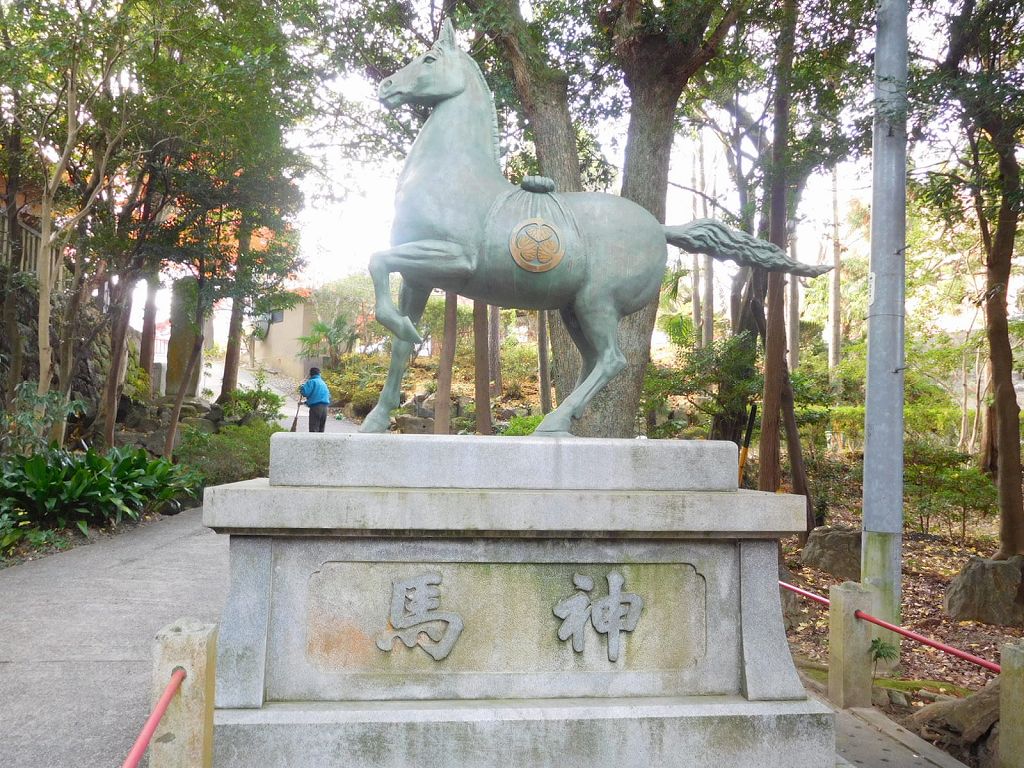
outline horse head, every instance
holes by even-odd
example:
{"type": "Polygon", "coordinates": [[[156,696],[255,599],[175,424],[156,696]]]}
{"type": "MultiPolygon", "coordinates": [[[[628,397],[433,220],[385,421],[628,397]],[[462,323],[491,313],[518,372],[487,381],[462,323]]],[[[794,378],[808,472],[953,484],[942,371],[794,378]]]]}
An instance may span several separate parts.
{"type": "Polygon", "coordinates": [[[378,94],[380,100],[389,110],[404,104],[412,104],[432,107],[463,92],[467,86],[466,71],[460,59],[464,55],[456,42],[454,28],[449,20],[444,20],[439,38],[429,50],[412,61],[380,84],[378,94]]]}

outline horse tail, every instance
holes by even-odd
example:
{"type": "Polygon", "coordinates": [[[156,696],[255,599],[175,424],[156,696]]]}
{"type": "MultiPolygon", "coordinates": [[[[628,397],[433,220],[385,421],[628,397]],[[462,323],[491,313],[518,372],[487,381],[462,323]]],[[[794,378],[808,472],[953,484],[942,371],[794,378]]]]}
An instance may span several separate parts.
{"type": "Polygon", "coordinates": [[[716,220],[704,218],[679,226],[664,226],[666,242],[688,252],[707,254],[718,260],[731,260],[742,266],[756,266],[772,271],[781,271],[805,277],[817,277],[833,268],[827,265],[809,265],[792,260],[776,245],[727,226],[716,220]]]}

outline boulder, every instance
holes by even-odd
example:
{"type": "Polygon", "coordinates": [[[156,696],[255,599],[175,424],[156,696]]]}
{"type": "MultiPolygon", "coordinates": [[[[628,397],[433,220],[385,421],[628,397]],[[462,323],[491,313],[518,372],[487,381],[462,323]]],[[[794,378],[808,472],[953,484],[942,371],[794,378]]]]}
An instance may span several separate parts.
{"type": "Polygon", "coordinates": [[[999,691],[1001,682],[996,678],[979,691],[963,699],[936,702],[921,709],[912,716],[906,724],[909,729],[969,764],[996,767],[992,759],[998,752],[999,691]]]}
{"type": "Polygon", "coordinates": [[[434,431],[434,420],[431,418],[426,418],[404,414],[400,414],[395,418],[397,429],[400,433],[407,434],[432,434],[434,431]]]}
{"type": "Polygon", "coordinates": [[[129,410],[124,419],[124,424],[127,429],[142,432],[150,432],[161,427],[161,422],[157,414],[157,409],[140,404],[134,404],[129,410]]]}
{"type": "MultiPolygon", "coordinates": [[[[162,455],[164,450],[164,446],[167,436],[167,430],[162,428],[145,436],[142,441],[142,446],[155,455],[162,455]]],[[[177,448],[180,444],[181,440],[181,434],[180,430],[176,430],[173,444],[173,448],[177,448]]]]}
{"type": "Polygon", "coordinates": [[[179,422],[186,418],[197,417],[201,414],[193,405],[187,403],[183,403],[179,413],[179,422]]]}
{"type": "Polygon", "coordinates": [[[413,406],[413,415],[422,418],[434,418],[434,405],[436,398],[425,392],[419,392],[413,396],[411,402],[413,406]]]}
{"type": "Polygon", "coordinates": [[[845,580],[860,581],[861,547],[861,530],[836,527],[821,527],[813,530],[810,534],[801,556],[801,562],[845,580]]]}
{"type": "Polygon", "coordinates": [[[223,422],[225,416],[223,406],[214,402],[210,407],[209,411],[206,413],[205,418],[217,423],[223,422]]]}
{"type": "Polygon", "coordinates": [[[205,418],[197,417],[189,417],[191,418],[182,419],[181,424],[206,433],[211,434],[217,432],[217,424],[213,421],[205,418]]]}
{"type": "MultiPolygon", "coordinates": [[[[785,629],[790,630],[795,628],[806,614],[806,600],[793,592],[780,586],[780,596],[785,629]]],[[[794,576],[785,566],[780,564],[778,570],[778,579],[794,586],[804,586],[796,584],[794,576]]]]}
{"type": "Polygon", "coordinates": [[[1024,556],[1019,555],[1007,560],[997,561],[972,556],[961,572],[951,580],[944,601],[945,611],[956,620],[975,620],[990,624],[1009,626],[1024,626],[1024,556]]]}
{"type": "Polygon", "coordinates": [[[211,410],[211,403],[204,399],[196,397],[186,397],[183,401],[183,407],[188,406],[194,409],[198,413],[206,414],[211,410]]]}
{"type": "Polygon", "coordinates": [[[114,445],[118,447],[127,446],[143,446],[146,436],[143,432],[139,431],[124,430],[114,432],[114,445]]]}

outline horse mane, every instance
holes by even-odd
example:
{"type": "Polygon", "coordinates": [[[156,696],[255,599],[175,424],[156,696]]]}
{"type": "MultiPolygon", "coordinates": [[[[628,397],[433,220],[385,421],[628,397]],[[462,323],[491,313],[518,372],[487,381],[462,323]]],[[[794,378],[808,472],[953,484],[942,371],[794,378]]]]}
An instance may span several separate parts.
{"type": "Polygon", "coordinates": [[[493,156],[496,163],[500,168],[499,141],[498,123],[495,104],[493,94],[477,62],[466,52],[460,49],[459,52],[463,58],[469,62],[470,68],[475,75],[488,100],[490,108],[492,127],[492,146],[493,156]]]}

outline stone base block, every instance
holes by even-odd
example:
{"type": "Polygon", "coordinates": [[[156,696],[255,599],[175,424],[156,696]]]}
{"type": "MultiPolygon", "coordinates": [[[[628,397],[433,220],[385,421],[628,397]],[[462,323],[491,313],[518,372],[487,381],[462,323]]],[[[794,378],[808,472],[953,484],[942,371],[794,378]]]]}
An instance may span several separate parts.
{"type": "Polygon", "coordinates": [[[835,765],[833,713],[816,701],[752,702],[737,696],[698,697],[458,701],[267,704],[261,709],[221,709],[215,714],[215,765],[219,768],[289,768],[343,766],[350,768],[591,768],[602,766],[626,768],[830,768],[835,765]]]}

